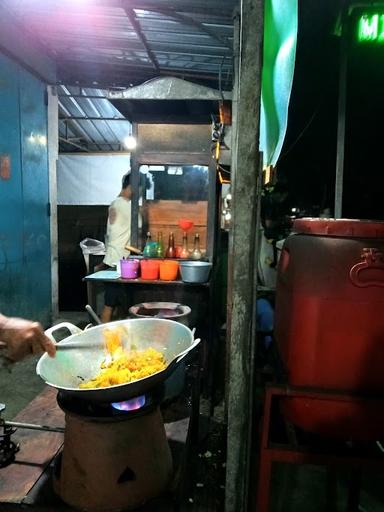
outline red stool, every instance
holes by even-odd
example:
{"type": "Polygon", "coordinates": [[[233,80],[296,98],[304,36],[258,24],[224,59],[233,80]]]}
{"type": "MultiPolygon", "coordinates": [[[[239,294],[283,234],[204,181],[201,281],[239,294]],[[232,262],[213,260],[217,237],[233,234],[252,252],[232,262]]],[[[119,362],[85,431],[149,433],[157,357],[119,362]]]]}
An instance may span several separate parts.
{"type": "MultiPolygon", "coordinates": [[[[270,438],[271,414],[273,401],[285,396],[294,397],[326,399],[330,399],[330,394],[323,391],[308,389],[293,388],[286,386],[280,386],[273,385],[266,388],[264,411],[261,428],[261,438],[259,460],[259,471],[255,512],[269,512],[270,487],[273,461],[297,464],[309,464],[326,466],[329,470],[328,475],[327,511],[334,511],[334,494],[331,488],[335,481],[331,477],[333,468],[346,466],[352,470],[352,475],[350,485],[346,512],[358,512],[359,507],[361,476],[363,468],[369,467],[384,470],[384,456],[376,455],[361,455],[361,451],[356,453],[351,450],[348,454],[342,453],[319,453],[310,448],[299,446],[293,443],[289,442],[284,445],[280,444],[273,444],[270,438]]],[[[332,394],[332,400],[354,401],[363,399],[355,396],[340,394],[332,394]]],[[[384,399],[370,398],[364,397],[364,400],[372,400],[378,402],[378,407],[384,407],[384,399]]]]}

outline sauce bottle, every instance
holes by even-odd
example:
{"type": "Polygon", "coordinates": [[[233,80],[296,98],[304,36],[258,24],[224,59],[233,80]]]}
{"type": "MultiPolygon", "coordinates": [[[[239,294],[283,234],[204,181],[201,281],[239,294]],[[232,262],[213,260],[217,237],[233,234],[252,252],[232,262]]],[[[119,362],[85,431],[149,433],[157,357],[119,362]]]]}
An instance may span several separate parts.
{"type": "Polygon", "coordinates": [[[172,231],[169,236],[169,240],[168,247],[166,251],[165,256],[167,258],[175,258],[176,256],[176,250],[175,248],[174,235],[172,231]]]}
{"type": "Polygon", "coordinates": [[[202,254],[200,248],[200,238],[198,233],[196,233],[194,239],[194,247],[191,255],[191,259],[196,260],[200,260],[202,256],[202,254]]]}
{"type": "Polygon", "coordinates": [[[161,231],[158,233],[157,247],[156,254],[157,257],[162,258],[164,257],[164,250],[163,235],[161,231]]]}
{"type": "Polygon", "coordinates": [[[189,258],[188,243],[187,234],[185,231],[183,234],[183,239],[182,248],[180,254],[180,258],[186,259],[189,258]]]}
{"type": "Polygon", "coordinates": [[[147,235],[146,242],[145,246],[143,250],[143,255],[146,257],[150,257],[151,255],[151,245],[152,241],[151,234],[148,230],[147,235]]]}

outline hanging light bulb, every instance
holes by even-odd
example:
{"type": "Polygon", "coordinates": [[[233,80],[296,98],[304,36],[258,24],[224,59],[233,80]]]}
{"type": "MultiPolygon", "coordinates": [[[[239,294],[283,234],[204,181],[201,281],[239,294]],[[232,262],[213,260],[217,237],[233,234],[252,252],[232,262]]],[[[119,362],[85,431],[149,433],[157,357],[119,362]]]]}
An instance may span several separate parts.
{"type": "Polygon", "coordinates": [[[124,138],[123,143],[126,148],[126,149],[130,150],[130,151],[135,149],[137,145],[137,141],[135,137],[131,135],[124,138]]]}

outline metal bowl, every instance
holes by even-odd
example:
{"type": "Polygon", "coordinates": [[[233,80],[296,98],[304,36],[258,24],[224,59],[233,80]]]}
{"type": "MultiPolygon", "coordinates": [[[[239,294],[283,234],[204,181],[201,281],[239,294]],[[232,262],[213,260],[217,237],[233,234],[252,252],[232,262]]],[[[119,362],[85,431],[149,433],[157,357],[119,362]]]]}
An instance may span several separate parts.
{"type": "Polygon", "coordinates": [[[183,282],[194,283],[204,283],[208,281],[212,263],[208,262],[198,261],[180,261],[180,271],[183,282]]]}

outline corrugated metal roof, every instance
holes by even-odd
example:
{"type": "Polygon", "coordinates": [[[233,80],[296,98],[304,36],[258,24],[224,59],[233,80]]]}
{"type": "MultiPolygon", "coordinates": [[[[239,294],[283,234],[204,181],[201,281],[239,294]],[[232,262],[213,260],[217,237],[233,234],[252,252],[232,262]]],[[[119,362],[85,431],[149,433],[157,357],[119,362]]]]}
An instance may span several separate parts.
{"type": "Polygon", "coordinates": [[[61,152],[86,151],[118,151],[124,148],[123,139],[131,134],[131,124],[112,104],[109,100],[104,98],[105,91],[98,89],[82,88],[62,85],[58,87],[59,105],[59,132],[60,148],[61,152]]]}
{"type": "Polygon", "coordinates": [[[233,27],[232,14],[239,0],[81,0],[1,0],[5,4],[44,47],[49,55],[54,58],[58,66],[58,77],[61,83],[100,87],[127,87],[161,75],[179,76],[214,87],[231,88],[233,27]]]}
{"type": "Polygon", "coordinates": [[[104,97],[106,88],[126,88],[159,76],[176,76],[215,88],[230,90],[232,78],[233,11],[239,0],[34,0],[2,0],[2,5],[14,14],[27,31],[57,64],[59,87],[59,122],[60,150],[65,151],[102,151],[121,150],[124,138],[131,133],[131,123],[104,97]]]}

